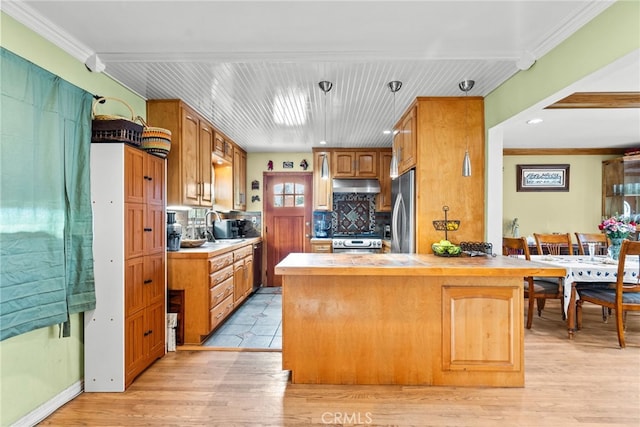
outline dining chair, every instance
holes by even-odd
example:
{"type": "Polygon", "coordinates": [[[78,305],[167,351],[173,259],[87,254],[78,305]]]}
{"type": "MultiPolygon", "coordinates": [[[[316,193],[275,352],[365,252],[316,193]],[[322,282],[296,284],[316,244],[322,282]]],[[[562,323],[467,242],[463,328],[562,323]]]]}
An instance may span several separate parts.
{"type": "Polygon", "coordinates": [[[582,288],[579,292],[579,299],[577,303],[577,326],[580,330],[582,326],[582,306],[584,302],[588,302],[612,309],[615,313],[617,333],[620,347],[625,348],[625,344],[624,331],[626,322],[626,312],[631,311],[640,311],[640,279],[635,278],[635,283],[624,283],[624,271],[625,261],[627,256],[636,256],[640,255],[640,242],[625,239],[622,244],[618,262],[617,279],[615,285],[615,289],[596,289],[582,288]]]}
{"type": "MultiPolygon", "coordinates": [[[[596,244],[595,251],[595,255],[607,255],[607,250],[609,243],[608,239],[604,233],[583,233],[575,232],[575,234],[578,244],[579,255],[586,255],[585,251],[585,247],[588,247],[588,243],[592,242],[596,244]]],[[[602,309],[602,318],[605,323],[612,312],[611,309],[603,306],[602,309]]],[[[606,282],[596,284],[594,283],[589,283],[589,287],[609,288],[610,283],[606,282]]],[[[576,285],[576,290],[580,291],[583,286],[579,282],[576,285]]]]}
{"type": "MultiPolygon", "coordinates": [[[[568,233],[557,234],[553,233],[533,233],[536,245],[538,255],[563,255],[565,247],[568,255],[573,255],[573,247],[571,235],[568,233]]],[[[538,301],[538,315],[541,316],[541,312],[544,308],[546,299],[558,299],[563,300],[563,292],[564,278],[551,278],[542,277],[533,279],[537,282],[548,282],[552,284],[546,287],[547,294],[538,301]]],[[[563,320],[567,319],[563,309],[562,314],[563,320]]]]}
{"type": "MultiPolygon", "coordinates": [[[[544,280],[528,276],[524,278],[524,298],[528,299],[528,308],[526,329],[531,329],[533,319],[534,307],[534,302],[537,301],[538,307],[538,314],[540,317],[542,309],[547,298],[562,298],[562,278],[558,281],[550,280],[544,280]]],[[[503,237],[502,246],[504,256],[524,256],[525,260],[530,260],[530,254],[526,238],[503,237]]]]}
{"type": "Polygon", "coordinates": [[[584,233],[574,232],[578,243],[578,249],[579,255],[586,255],[589,253],[584,251],[587,246],[588,248],[588,243],[595,243],[596,248],[595,255],[606,255],[609,242],[605,234],[601,233],[584,233]]]}
{"type": "Polygon", "coordinates": [[[569,233],[557,234],[534,233],[538,255],[561,255],[563,251],[563,248],[567,248],[568,255],[573,255],[573,246],[571,236],[569,233]]]}

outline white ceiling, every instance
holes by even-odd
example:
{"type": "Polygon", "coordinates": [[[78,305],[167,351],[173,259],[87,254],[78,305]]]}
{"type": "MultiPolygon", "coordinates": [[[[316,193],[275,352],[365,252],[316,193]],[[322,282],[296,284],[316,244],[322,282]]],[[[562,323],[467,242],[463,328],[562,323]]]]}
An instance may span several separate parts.
{"type": "MultiPolygon", "coordinates": [[[[1,1],[2,10],[83,61],[94,54],[107,66],[104,72],[146,98],[181,98],[211,120],[220,130],[249,152],[274,151],[308,151],[323,139],[325,103],[329,147],[390,147],[391,136],[383,134],[416,96],[461,96],[457,83],[468,78],[477,82],[468,95],[485,96],[520,69],[525,60],[542,56],[607,7],[611,1],[542,1],[538,0],[464,1],[165,1],[1,1]],[[393,97],[386,85],[391,79],[404,82],[396,97],[394,114],[393,97]],[[317,85],[320,80],[333,81],[333,89],[325,96],[317,85]]],[[[636,146],[640,141],[640,110],[542,110],[546,103],[512,118],[504,128],[505,148],[540,148],[636,146]],[[526,116],[543,114],[544,122],[534,128],[521,125],[526,116]]],[[[576,83],[549,103],[575,91],[640,91],[640,60],[636,57],[603,73],[576,83]]]]}

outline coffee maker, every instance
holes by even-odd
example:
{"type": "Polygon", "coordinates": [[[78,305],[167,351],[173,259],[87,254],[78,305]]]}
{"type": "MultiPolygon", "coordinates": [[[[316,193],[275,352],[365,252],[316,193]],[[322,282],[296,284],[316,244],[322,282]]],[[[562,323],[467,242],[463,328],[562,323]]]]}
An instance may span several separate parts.
{"type": "Polygon", "coordinates": [[[176,212],[171,211],[167,211],[167,224],[166,228],[167,236],[167,251],[179,251],[181,242],[182,226],[181,224],[177,223],[175,218],[176,212]]]}

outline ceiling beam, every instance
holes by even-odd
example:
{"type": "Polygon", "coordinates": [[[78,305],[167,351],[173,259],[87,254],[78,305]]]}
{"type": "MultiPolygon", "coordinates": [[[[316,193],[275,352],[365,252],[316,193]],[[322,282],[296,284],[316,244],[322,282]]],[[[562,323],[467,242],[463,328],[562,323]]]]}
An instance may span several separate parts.
{"type": "Polygon", "coordinates": [[[548,109],[586,108],[640,108],[640,92],[576,92],[546,107],[548,109]]]}

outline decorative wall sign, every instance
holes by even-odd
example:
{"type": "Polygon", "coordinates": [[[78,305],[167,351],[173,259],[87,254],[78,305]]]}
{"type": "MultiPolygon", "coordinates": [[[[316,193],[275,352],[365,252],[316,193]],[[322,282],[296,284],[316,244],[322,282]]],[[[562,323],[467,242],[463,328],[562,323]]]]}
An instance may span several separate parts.
{"type": "Polygon", "coordinates": [[[294,167],[294,163],[290,161],[286,161],[288,162],[283,162],[283,168],[286,169],[292,169],[294,167]]]}
{"type": "Polygon", "coordinates": [[[254,190],[259,190],[260,185],[258,180],[253,180],[251,184],[251,189],[254,190]]]}
{"type": "Polygon", "coordinates": [[[517,192],[548,192],[552,191],[565,192],[569,191],[569,174],[570,164],[559,164],[555,165],[549,164],[547,165],[517,165],[517,192]]]}
{"type": "Polygon", "coordinates": [[[306,171],[309,165],[306,159],[303,159],[300,164],[300,167],[302,167],[302,169],[306,171]]]}

